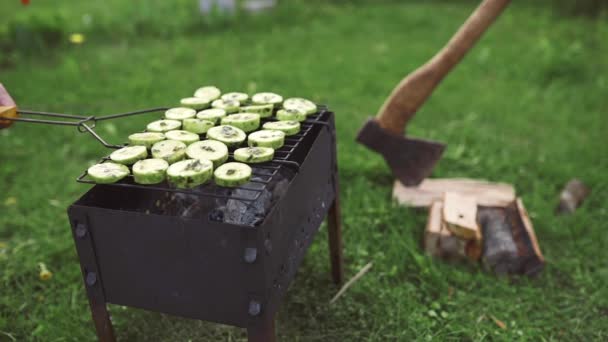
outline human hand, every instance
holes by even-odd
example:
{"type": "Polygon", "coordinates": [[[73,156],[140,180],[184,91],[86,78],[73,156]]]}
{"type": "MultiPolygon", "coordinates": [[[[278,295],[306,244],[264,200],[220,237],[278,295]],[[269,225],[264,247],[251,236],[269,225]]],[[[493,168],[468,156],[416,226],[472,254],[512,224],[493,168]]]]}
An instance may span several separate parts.
{"type": "Polygon", "coordinates": [[[14,101],[2,84],[0,82],[0,106],[16,106],[15,102],[14,101]]]}
{"type": "MultiPolygon", "coordinates": [[[[2,84],[0,82],[0,118],[6,118],[17,117],[16,105],[14,101],[2,84]]],[[[14,121],[8,120],[0,120],[0,128],[4,128],[10,126],[14,121]]]]}

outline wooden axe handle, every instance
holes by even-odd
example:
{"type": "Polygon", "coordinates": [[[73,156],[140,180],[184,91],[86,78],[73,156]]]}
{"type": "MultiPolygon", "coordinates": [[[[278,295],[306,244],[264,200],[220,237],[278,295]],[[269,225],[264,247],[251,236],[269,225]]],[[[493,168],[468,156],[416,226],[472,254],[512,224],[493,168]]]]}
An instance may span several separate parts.
{"type": "Polygon", "coordinates": [[[445,46],[429,61],[402,80],[399,85],[395,88],[378,113],[377,119],[381,127],[396,134],[403,134],[406,124],[431,94],[434,89],[449,72],[464,56],[472,47],[486,30],[496,19],[511,0],[484,0],[476,9],[445,46]]]}

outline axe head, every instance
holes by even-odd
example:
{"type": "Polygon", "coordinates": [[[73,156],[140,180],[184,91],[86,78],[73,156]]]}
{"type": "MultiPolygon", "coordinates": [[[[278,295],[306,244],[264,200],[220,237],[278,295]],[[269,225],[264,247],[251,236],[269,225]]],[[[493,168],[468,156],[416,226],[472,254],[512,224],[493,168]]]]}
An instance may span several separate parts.
{"type": "Polygon", "coordinates": [[[445,148],[445,144],[428,140],[410,138],[390,132],[382,128],[375,119],[369,119],[359,132],[357,139],[358,142],[375,151],[382,155],[391,169],[394,176],[407,186],[414,186],[420,184],[432,171],[435,165],[440,159],[445,148]]]}

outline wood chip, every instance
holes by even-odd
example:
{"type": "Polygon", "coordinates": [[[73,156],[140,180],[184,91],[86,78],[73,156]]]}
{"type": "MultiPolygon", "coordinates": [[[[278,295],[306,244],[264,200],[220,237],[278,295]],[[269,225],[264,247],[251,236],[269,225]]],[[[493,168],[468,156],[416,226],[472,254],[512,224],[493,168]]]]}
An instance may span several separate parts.
{"type": "Polygon", "coordinates": [[[490,315],[490,317],[498,327],[504,330],[508,329],[507,328],[506,324],[502,321],[498,319],[492,315],[490,315]]]}

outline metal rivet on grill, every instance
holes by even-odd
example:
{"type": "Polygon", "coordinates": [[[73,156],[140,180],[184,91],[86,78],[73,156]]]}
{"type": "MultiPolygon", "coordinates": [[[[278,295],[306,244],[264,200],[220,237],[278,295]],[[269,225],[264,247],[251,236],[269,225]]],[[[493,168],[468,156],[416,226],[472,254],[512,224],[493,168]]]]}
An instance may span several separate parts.
{"type": "Polygon", "coordinates": [[[87,233],[87,229],[85,225],[80,223],[76,225],[75,233],[77,238],[83,238],[85,237],[87,233]]]}
{"type": "Polygon", "coordinates": [[[86,275],[86,284],[90,286],[96,285],[97,279],[96,273],[92,272],[88,272],[86,275]]]}
{"type": "Polygon", "coordinates": [[[249,307],[248,311],[249,315],[254,316],[256,316],[260,314],[261,310],[261,303],[257,302],[259,301],[252,300],[249,304],[249,307]]]}
{"type": "Polygon", "coordinates": [[[271,243],[270,239],[265,239],[264,244],[265,249],[267,254],[270,254],[272,251],[272,241],[271,243]]]}
{"type": "Polygon", "coordinates": [[[254,263],[257,257],[257,249],[255,248],[245,248],[244,256],[244,260],[248,263],[254,263]]]}

